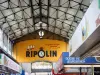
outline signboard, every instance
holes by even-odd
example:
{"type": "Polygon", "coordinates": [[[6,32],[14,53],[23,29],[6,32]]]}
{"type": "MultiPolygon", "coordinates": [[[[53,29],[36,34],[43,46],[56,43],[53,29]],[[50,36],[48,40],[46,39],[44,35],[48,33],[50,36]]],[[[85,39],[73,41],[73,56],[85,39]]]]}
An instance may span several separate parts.
{"type": "Polygon", "coordinates": [[[20,73],[20,71],[21,67],[16,63],[5,55],[4,54],[0,54],[0,60],[1,60],[0,64],[3,65],[4,65],[9,68],[20,73]]]}
{"type": "Polygon", "coordinates": [[[85,60],[80,60],[80,58],[78,57],[67,57],[65,58],[66,62],[65,60],[64,63],[71,64],[76,64],[85,63],[85,60]]]}
{"type": "Polygon", "coordinates": [[[28,46],[26,53],[26,57],[36,57],[37,56],[41,58],[48,57],[57,57],[57,50],[53,50],[47,51],[49,50],[44,50],[43,47],[39,47],[41,48],[38,50],[34,50],[34,46],[30,45],[32,46],[28,46]]]}
{"type": "Polygon", "coordinates": [[[82,60],[78,57],[65,57],[65,60],[62,62],[65,64],[95,64],[100,63],[100,61],[97,61],[95,57],[88,57],[82,60]]]}
{"type": "Polygon", "coordinates": [[[67,43],[61,41],[55,40],[51,40],[44,39],[40,40],[31,40],[23,41],[15,44],[17,45],[14,45],[14,57],[18,59],[15,59],[19,62],[28,62],[39,61],[37,60],[42,61],[40,60],[54,62],[58,61],[59,58],[62,53],[62,52],[66,52],[67,50],[67,43]]]}
{"type": "Polygon", "coordinates": [[[52,69],[52,63],[51,62],[47,62],[44,61],[40,62],[33,62],[32,65],[32,69],[52,69]]]}
{"type": "Polygon", "coordinates": [[[19,70],[19,65],[9,58],[5,55],[3,55],[4,65],[10,68],[11,69],[12,69],[18,72],[19,70]]]}
{"type": "Polygon", "coordinates": [[[69,53],[68,52],[64,52],[62,56],[63,60],[63,64],[96,64],[100,63],[100,59],[99,61],[97,57],[88,57],[84,59],[81,60],[80,57],[73,57],[65,56],[65,53],[69,53]]]}

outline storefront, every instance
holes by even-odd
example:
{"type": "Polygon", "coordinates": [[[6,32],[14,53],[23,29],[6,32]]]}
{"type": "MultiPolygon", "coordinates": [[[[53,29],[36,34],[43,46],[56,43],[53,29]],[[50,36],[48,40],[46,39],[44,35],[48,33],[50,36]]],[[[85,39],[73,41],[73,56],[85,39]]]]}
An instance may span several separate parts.
{"type": "Polygon", "coordinates": [[[98,75],[100,71],[99,72],[100,66],[100,62],[98,58],[94,57],[88,57],[84,59],[80,59],[80,57],[69,57],[69,53],[67,52],[63,52],[61,56],[58,61],[57,63],[56,61],[56,65],[55,63],[53,70],[54,68],[53,73],[55,75],[98,75]]]}
{"type": "Polygon", "coordinates": [[[22,70],[22,68],[18,65],[20,64],[18,64],[11,59],[5,55],[4,54],[0,54],[0,74],[3,75],[20,75],[22,70]]]}

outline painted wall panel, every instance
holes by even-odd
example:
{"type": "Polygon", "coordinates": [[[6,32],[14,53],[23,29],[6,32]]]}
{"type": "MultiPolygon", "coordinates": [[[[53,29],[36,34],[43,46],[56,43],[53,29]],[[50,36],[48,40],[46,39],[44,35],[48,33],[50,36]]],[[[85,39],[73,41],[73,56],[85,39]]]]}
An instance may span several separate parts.
{"type": "Polygon", "coordinates": [[[16,61],[23,62],[30,62],[37,61],[41,61],[41,60],[54,62],[58,60],[62,52],[66,52],[67,50],[67,43],[61,41],[55,40],[48,40],[44,39],[42,40],[31,40],[23,41],[15,44],[17,45],[14,45],[14,49],[13,56],[18,60],[16,61]],[[39,52],[41,47],[42,47],[45,52],[45,56],[42,58],[41,59],[37,53],[34,57],[34,53],[36,53],[33,51],[39,52]],[[33,53],[32,54],[32,58],[31,56],[29,57],[26,56],[26,51],[32,51],[33,53]],[[53,54],[52,51],[56,51],[56,56],[53,56],[54,52],[53,54]],[[30,48],[32,45],[32,50],[30,50],[30,48]]]}

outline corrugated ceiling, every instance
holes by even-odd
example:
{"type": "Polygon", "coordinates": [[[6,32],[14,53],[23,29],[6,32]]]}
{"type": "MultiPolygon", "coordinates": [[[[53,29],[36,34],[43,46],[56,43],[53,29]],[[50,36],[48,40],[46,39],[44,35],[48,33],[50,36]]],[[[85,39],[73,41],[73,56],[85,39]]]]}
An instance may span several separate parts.
{"type": "Polygon", "coordinates": [[[7,34],[9,34],[10,39],[14,40],[23,36],[29,33],[31,33],[35,31],[40,29],[40,22],[42,22],[42,29],[44,29],[59,35],[68,39],[70,39],[73,33],[81,20],[83,16],[90,4],[90,0],[0,0],[0,26],[4,31],[7,34]]]}

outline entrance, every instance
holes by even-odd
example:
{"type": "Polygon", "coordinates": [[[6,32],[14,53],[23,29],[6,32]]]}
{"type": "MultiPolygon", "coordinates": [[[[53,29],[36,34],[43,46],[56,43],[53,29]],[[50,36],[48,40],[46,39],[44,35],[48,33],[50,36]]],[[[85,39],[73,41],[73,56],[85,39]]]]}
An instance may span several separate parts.
{"type": "Polygon", "coordinates": [[[46,61],[40,61],[32,63],[31,67],[32,66],[31,72],[33,73],[30,75],[52,75],[52,63],[50,62],[46,62],[48,61],[44,62],[46,61]]]}

